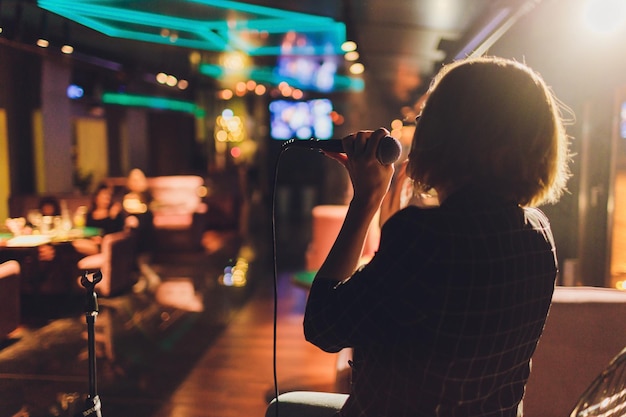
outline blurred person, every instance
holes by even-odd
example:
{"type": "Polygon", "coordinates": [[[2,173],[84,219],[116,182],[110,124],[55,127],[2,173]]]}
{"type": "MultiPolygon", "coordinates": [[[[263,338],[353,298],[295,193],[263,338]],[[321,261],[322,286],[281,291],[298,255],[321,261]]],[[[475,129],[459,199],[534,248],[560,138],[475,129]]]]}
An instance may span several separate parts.
{"type": "Polygon", "coordinates": [[[150,207],[152,200],[152,196],[149,190],[147,178],[142,170],[135,168],[130,171],[127,178],[126,189],[126,193],[124,194],[122,204],[125,215],[125,225],[136,233],[138,241],[138,249],[139,253],[151,253],[153,248],[154,234],[153,214],[150,207]]]}
{"type": "MultiPolygon", "coordinates": [[[[52,218],[61,215],[61,206],[59,200],[54,196],[48,195],[40,198],[38,205],[38,209],[42,217],[41,224],[36,227],[41,228],[46,233],[54,227],[54,224],[52,218]]],[[[43,266],[48,264],[45,264],[54,260],[56,255],[56,251],[53,245],[46,244],[38,246],[38,256],[40,261],[44,262],[43,266]]]]}
{"type": "MultiPolygon", "coordinates": [[[[555,246],[548,218],[536,206],[559,201],[568,177],[569,150],[559,102],[539,75],[522,63],[495,57],[463,59],[443,67],[431,84],[412,141],[405,173],[414,181],[416,194],[435,190],[439,205],[425,209],[412,204],[392,214],[383,225],[378,253],[365,266],[358,265],[367,230],[388,191],[395,167],[381,165],[375,158],[378,143],[388,130],[361,131],[343,138],[344,154],[327,154],[343,163],[348,171],[354,190],[342,228],[313,282],[305,308],[304,331],[306,339],[328,353],[353,348],[351,391],[335,415],[344,417],[369,416],[417,416],[514,417],[522,414],[521,404],[530,371],[530,361],[540,337],[549,309],[558,269],[555,246]]],[[[281,417],[298,414],[314,415],[317,409],[304,392],[295,396],[296,408],[278,400],[281,417]]],[[[275,400],[265,414],[270,417],[276,412],[275,400]]]]}
{"type": "Polygon", "coordinates": [[[124,229],[124,217],[122,211],[122,205],[118,202],[114,202],[112,198],[112,189],[105,184],[100,184],[92,195],[91,206],[86,215],[85,225],[89,227],[94,227],[102,229],[104,234],[118,232],[124,229]]]}
{"type": "Polygon", "coordinates": [[[161,281],[160,277],[152,267],[151,265],[155,239],[154,232],[154,218],[151,206],[153,199],[152,195],[149,190],[148,181],[144,173],[141,169],[135,168],[130,171],[127,179],[126,188],[126,192],[123,197],[122,204],[125,217],[125,227],[135,233],[137,240],[137,266],[139,270],[140,278],[138,283],[135,287],[136,292],[145,289],[155,289],[161,281]]]}
{"type": "Polygon", "coordinates": [[[105,184],[100,184],[93,193],[90,206],[86,214],[85,223],[86,227],[94,227],[102,230],[102,234],[88,239],[79,239],[72,242],[76,250],[83,254],[88,255],[99,253],[103,235],[118,232],[124,230],[124,216],[122,210],[122,205],[118,202],[114,202],[112,198],[112,189],[105,184]]]}
{"type": "Polygon", "coordinates": [[[61,216],[61,208],[59,200],[53,196],[43,196],[39,201],[38,208],[42,216],[61,216]]]}

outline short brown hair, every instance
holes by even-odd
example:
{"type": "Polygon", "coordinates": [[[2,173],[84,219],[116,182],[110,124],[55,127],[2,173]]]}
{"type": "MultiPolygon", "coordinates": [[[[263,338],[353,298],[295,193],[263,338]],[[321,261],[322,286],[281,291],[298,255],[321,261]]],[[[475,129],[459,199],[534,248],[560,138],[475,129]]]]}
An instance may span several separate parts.
{"type": "Polygon", "coordinates": [[[432,82],[414,135],[409,157],[408,174],[419,184],[450,192],[467,184],[479,185],[499,194],[515,200],[519,205],[534,205],[558,201],[564,190],[569,175],[568,164],[569,157],[568,140],[563,123],[560,104],[539,74],[522,63],[497,57],[481,57],[461,60],[444,66],[432,82]]]}

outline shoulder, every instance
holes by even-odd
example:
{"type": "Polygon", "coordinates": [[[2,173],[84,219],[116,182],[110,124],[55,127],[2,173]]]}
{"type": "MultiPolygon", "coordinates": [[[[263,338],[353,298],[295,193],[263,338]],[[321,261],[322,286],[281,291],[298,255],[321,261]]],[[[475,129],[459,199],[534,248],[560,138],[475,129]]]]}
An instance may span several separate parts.
{"type": "Polygon", "coordinates": [[[425,208],[410,205],[400,210],[395,213],[384,223],[383,228],[388,227],[388,228],[405,227],[426,227],[431,224],[432,221],[445,217],[445,215],[439,207],[425,208]]]}
{"type": "Polygon", "coordinates": [[[422,208],[414,206],[410,206],[398,211],[387,220],[383,225],[381,229],[381,247],[388,244],[397,245],[418,244],[419,241],[432,241],[433,237],[439,233],[446,223],[444,219],[445,215],[439,208],[422,208]]]}

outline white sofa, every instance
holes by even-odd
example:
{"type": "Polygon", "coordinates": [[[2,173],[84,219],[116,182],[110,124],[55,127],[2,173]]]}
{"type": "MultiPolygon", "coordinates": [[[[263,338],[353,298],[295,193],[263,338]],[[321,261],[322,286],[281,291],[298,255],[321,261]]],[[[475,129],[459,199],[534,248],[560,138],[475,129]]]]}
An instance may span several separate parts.
{"type": "Polygon", "coordinates": [[[14,260],[9,260],[4,262],[0,263],[0,340],[4,340],[19,326],[21,317],[20,308],[20,280],[21,268],[19,263],[14,260]]]}

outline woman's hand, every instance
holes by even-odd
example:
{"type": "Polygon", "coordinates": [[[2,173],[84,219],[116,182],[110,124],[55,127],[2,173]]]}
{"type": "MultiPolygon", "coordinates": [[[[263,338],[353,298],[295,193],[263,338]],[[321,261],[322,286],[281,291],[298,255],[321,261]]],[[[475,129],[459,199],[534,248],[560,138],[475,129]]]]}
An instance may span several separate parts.
{"type": "Polygon", "coordinates": [[[375,216],[388,189],[394,170],[394,165],[383,165],[377,160],[376,153],[380,140],[390,132],[382,128],[375,131],[360,131],[342,139],[345,154],[337,153],[327,153],[327,155],[341,162],[348,170],[354,190],[353,197],[349,205],[342,227],[328,255],[316,275],[316,279],[329,279],[333,281],[341,281],[351,276],[358,264],[370,224],[375,216]]]}
{"type": "Polygon", "coordinates": [[[380,128],[375,131],[366,130],[351,134],[342,139],[345,154],[335,153],[325,153],[331,157],[337,160],[345,166],[349,173],[354,191],[353,202],[379,205],[388,190],[394,170],[393,164],[383,166],[376,157],[378,147],[381,139],[390,134],[385,128],[380,128]]]}
{"type": "Polygon", "coordinates": [[[110,218],[115,218],[119,215],[122,210],[122,206],[121,203],[117,202],[116,202],[112,204],[109,210],[109,214],[110,218]]]}

